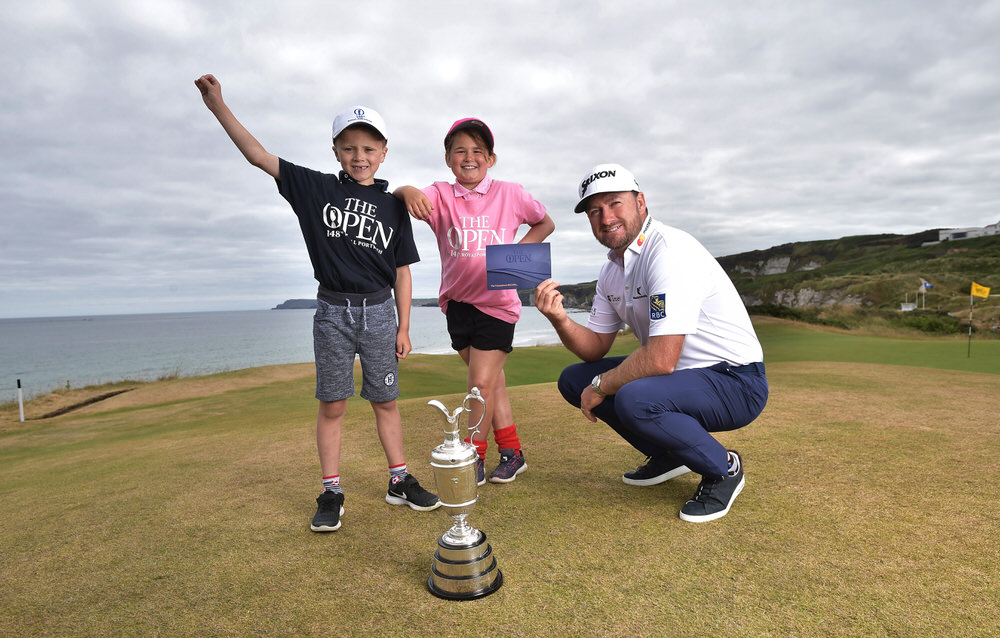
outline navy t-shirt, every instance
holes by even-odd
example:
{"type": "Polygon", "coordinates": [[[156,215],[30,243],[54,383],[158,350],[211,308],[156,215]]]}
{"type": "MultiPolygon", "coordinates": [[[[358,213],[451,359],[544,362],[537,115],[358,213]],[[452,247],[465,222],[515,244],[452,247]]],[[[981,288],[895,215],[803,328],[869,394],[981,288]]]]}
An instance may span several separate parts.
{"type": "Polygon", "coordinates": [[[395,284],[396,268],[419,261],[409,216],[403,203],[387,192],[388,182],[378,179],[370,186],[358,184],[342,171],[339,177],[304,168],[279,158],[280,178],[277,182],[279,192],[291,205],[297,217],[313,267],[316,280],[324,287],[334,292],[362,294],[380,291],[395,284]]]}

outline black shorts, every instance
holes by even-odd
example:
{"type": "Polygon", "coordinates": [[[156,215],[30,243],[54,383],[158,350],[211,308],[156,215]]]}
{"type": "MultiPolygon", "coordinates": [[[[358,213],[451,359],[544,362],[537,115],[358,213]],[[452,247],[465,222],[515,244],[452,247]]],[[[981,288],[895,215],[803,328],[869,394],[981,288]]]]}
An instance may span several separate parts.
{"type": "Polygon", "coordinates": [[[512,351],[512,347],[515,325],[486,314],[471,304],[450,300],[446,311],[447,325],[453,350],[460,351],[470,346],[478,350],[501,350],[507,353],[512,351]]]}

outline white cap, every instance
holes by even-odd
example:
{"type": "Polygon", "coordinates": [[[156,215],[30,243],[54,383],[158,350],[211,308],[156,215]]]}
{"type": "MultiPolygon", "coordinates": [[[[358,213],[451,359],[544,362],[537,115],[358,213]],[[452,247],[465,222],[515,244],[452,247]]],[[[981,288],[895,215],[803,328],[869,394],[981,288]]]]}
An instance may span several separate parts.
{"type": "Polygon", "coordinates": [[[610,163],[597,165],[585,175],[579,185],[578,192],[580,199],[575,208],[576,213],[583,212],[585,200],[594,194],[612,192],[640,192],[640,188],[633,174],[619,164],[610,163]]]}
{"type": "Polygon", "coordinates": [[[384,121],[380,115],[373,109],[359,105],[353,107],[338,114],[333,121],[332,132],[332,136],[334,140],[347,128],[353,125],[361,124],[369,126],[375,129],[383,138],[387,139],[386,128],[384,121]]]}

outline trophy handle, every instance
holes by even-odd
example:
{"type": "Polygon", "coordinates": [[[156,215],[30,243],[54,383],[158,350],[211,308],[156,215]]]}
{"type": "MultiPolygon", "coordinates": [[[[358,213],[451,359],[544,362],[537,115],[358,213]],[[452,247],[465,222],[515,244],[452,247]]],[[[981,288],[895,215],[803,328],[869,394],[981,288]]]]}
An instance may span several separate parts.
{"type": "Polygon", "coordinates": [[[451,416],[447,409],[440,401],[436,400],[430,400],[427,404],[436,407],[442,411],[449,422],[452,421],[451,416]]]}
{"type": "Polygon", "coordinates": [[[479,433],[479,428],[486,414],[485,405],[485,401],[482,397],[478,388],[479,387],[473,387],[470,392],[465,398],[462,405],[461,410],[471,413],[471,409],[467,406],[470,400],[475,400],[482,404],[483,410],[479,420],[475,425],[468,428],[468,436],[471,440],[475,433],[479,433]]]}
{"type": "Polygon", "coordinates": [[[444,414],[447,423],[454,429],[449,430],[445,430],[445,433],[451,435],[457,435],[459,427],[458,422],[459,415],[466,410],[464,406],[456,408],[453,412],[449,413],[446,407],[441,402],[431,399],[427,404],[437,408],[444,414]]]}

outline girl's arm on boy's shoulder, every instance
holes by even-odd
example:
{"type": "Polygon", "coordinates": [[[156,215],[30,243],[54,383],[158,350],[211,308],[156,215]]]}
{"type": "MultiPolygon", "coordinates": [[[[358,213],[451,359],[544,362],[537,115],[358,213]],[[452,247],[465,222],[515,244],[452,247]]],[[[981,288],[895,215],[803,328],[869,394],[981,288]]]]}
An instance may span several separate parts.
{"type": "Polygon", "coordinates": [[[394,295],[398,318],[398,327],[396,341],[396,354],[398,358],[405,359],[412,347],[408,332],[410,323],[410,314],[412,299],[412,279],[409,265],[398,267],[394,289],[394,295]]]}
{"type": "Polygon", "coordinates": [[[194,82],[200,91],[207,107],[216,117],[230,138],[248,161],[276,179],[280,179],[279,161],[278,157],[268,152],[262,145],[237,119],[224,102],[221,93],[221,84],[212,74],[205,74],[194,82]]]}
{"type": "Polygon", "coordinates": [[[393,196],[402,201],[408,211],[414,218],[425,221],[429,220],[433,207],[430,200],[424,192],[417,188],[412,186],[407,185],[396,188],[393,193],[393,196]]]}
{"type": "Polygon", "coordinates": [[[517,243],[540,243],[552,233],[555,227],[554,222],[548,214],[546,213],[540,221],[531,225],[529,230],[522,239],[517,243]]]}

